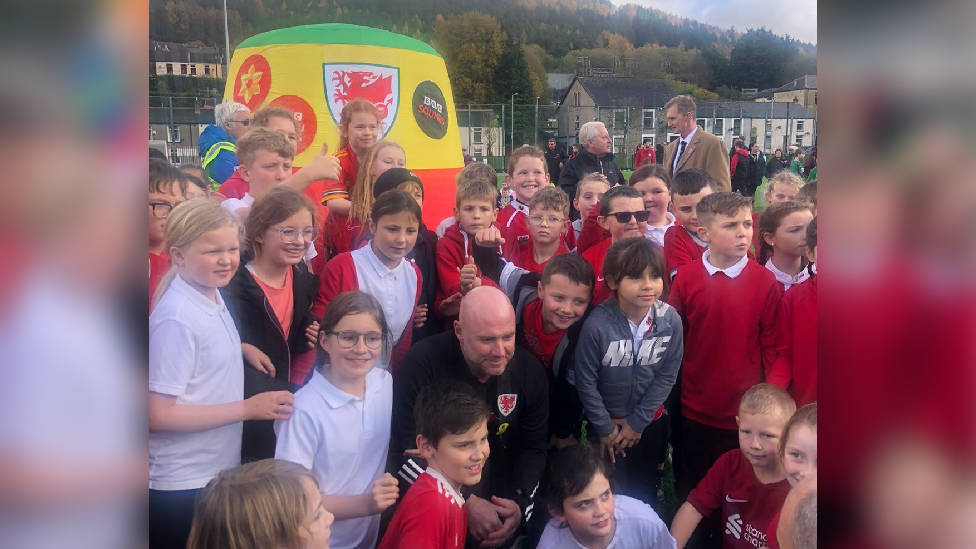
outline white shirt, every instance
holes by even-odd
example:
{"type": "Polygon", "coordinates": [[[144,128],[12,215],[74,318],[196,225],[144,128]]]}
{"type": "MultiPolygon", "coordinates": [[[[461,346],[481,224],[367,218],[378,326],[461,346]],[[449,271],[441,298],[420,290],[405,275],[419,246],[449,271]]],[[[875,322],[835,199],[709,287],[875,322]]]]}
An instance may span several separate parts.
{"type": "Polygon", "coordinates": [[[721,269],[710,263],[710,250],[706,250],[703,255],[703,263],[709,275],[714,275],[719,272],[724,272],[729,277],[734,279],[742,273],[749,260],[748,255],[744,256],[736,263],[730,267],[725,269],[721,269]]]}
{"type": "MultiPolygon", "coordinates": [[[[309,383],[295,394],[294,412],[290,419],[275,421],[277,443],[275,457],[297,463],[312,470],[323,492],[330,495],[348,496],[369,493],[373,483],[385,470],[391,430],[392,404],[392,375],[376,366],[366,374],[365,398],[361,399],[340,390],[330,383],[319,371],[315,371],[309,383]]],[[[330,546],[334,549],[373,548],[377,543],[380,515],[336,521],[331,527],[330,546]]]]}
{"type": "MultiPolygon", "coordinates": [[[[240,209],[247,207],[248,208],[252,206],[256,199],[246,192],[241,199],[231,198],[227,199],[219,204],[233,213],[240,209]]],[[[306,261],[310,261],[317,257],[317,251],[314,245],[310,243],[306,252],[303,258],[306,261]]]]}
{"type": "Polygon", "coordinates": [[[784,285],[784,291],[789,289],[791,286],[799,284],[807,280],[810,276],[807,269],[803,268],[796,276],[792,276],[780,270],[773,263],[771,258],[765,263],[765,267],[773,273],[777,281],[784,285]]]}
{"type": "Polygon", "coordinates": [[[636,351],[641,348],[641,344],[643,339],[643,335],[651,328],[654,316],[654,306],[649,308],[648,312],[638,325],[628,319],[628,324],[632,333],[633,343],[633,348],[636,356],[636,351]]]}
{"type": "Polygon", "coordinates": [[[227,209],[233,213],[242,208],[249,207],[254,203],[255,199],[250,194],[246,192],[243,197],[239,199],[235,198],[229,198],[220,203],[222,207],[227,209]]]}
{"type": "MultiPolygon", "coordinates": [[[[676,543],[663,522],[650,506],[636,499],[621,495],[614,495],[616,527],[614,537],[606,549],[676,549],[676,543]]],[[[537,549],[582,549],[583,547],[574,537],[569,527],[561,523],[553,517],[546,526],[537,549]]]]}
{"type": "Polygon", "coordinates": [[[367,245],[351,253],[356,269],[359,289],[375,297],[383,308],[394,342],[398,342],[408,324],[413,318],[418,287],[417,271],[411,262],[403,260],[393,269],[388,269],[376,255],[371,246],[367,245]]]}
{"type": "Polygon", "coordinates": [[[675,221],[675,217],[670,212],[666,212],[666,218],[669,222],[665,225],[661,226],[653,226],[648,223],[645,230],[645,238],[658,244],[662,249],[664,245],[664,238],[665,234],[670,227],[674,225],[675,221]]]}
{"type": "MultiPolygon", "coordinates": [[[[178,405],[213,405],[242,401],[244,392],[244,370],[240,336],[219,292],[215,303],[190,286],[181,277],[176,276],[149,317],[149,391],[175,397],[178,405]]],[[[219,471],[240,465],[242,421],[196,433],[149,432],[150,488],[158,490],[182,490],[203,488],[219,471]]]]}
{"type": "MultiPolygon", "coordinates": [[[[694,129],[685,137],[680,139],[680,141],[685,143],[685,148],[684,152],[681,156],[687,153],[692,140],[697,131],[698,127],[697,124],[694,129]]],[[[676,168],[679,160],[679,156],[678,154],[681,150],[681,143],[679,142],[676,149],[672,167],[672,171],[676,171],[676,168]]]]}
{"type": "Polygon", "coordinates": [[[438,225],[435,232],[439,238],[443,238],[444,234],[445,234],[447,229],[457,222],[454,216],[449,216],[441,221],[438,225]]]}

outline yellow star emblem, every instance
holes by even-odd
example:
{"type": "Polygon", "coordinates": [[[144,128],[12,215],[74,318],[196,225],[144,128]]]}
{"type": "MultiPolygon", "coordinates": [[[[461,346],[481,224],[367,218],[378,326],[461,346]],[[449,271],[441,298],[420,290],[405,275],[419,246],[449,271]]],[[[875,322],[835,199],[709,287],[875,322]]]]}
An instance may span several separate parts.
{"type": "Polygon", "coordinates": [[[249,103],[252,97],[260,93],[260,81],[264,73],[255,70],[255,66],[251,65],[246,73],[241,74],[240,79],[240,88],[238,93],[244,98],[245,103],[249,103]]]}

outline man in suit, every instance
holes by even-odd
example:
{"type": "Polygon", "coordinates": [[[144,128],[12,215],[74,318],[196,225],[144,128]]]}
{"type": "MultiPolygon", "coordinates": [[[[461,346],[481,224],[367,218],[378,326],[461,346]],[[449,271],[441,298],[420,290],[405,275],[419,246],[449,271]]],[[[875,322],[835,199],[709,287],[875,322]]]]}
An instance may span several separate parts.
{"type": "Polygon", "coordinates": [[[666,147],[664,164],[673,174],[682,170],[692,168],[702,169],[711,175],[716,182],[719,191],[731,191],[730,165],[726,153],[724,142],[718,137],[707,133],[696,124],[696,106],[693,98],[687,95],[680,95],[671,99],[665,106],[665,111],[668,127],[682,137],[673,141],[666,147]]]}
{"type": "Polygon", "coordinates": [[[753,142],[751,145],[751,149],[750,156],[752,157],[754,166],[754,176],[748,188],[749,192],[748,196],[753,196],[761,183],[766,170],[766,163],[765,156],[758,143],[753,142]]]}

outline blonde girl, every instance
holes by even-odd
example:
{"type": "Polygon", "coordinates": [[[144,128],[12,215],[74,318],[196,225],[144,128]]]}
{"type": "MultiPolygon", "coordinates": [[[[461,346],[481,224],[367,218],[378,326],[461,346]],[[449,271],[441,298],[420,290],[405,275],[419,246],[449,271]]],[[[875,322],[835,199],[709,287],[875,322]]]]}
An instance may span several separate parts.
{"type": "Polygon", "coordinates": [[[329,547],[330,527],[334,518],[323,506],[318,484],[308,469],[287,461],[266,459],[223,471],[214,478],[199,497],[187,549],[325,549],[329,547]]]}
{"type": "Polygon", "coordinates": [[[239,242],[240,226],[235,215],[211,200],[197,199],[180,204],[168,215],[166,227],[166,249],[174,267],[161,279],[155,298],[155,306],[149,320],[149,542],[154,549],[185,546],[192,518],[194,499],[201,489],[220,471],[240,464],[242,421],[249,419],[288,419],[294,397],[286,391],[268,392],[243,401],[244,381],[240,336],[218,290],[228,283],[238,267],[240,255],[239,242]]]}
{"type": "Polygon", "coordinates": [[[348,221],[352,246],[357,247],[366,237],[366,230],[374,201],[373,190],[374,185],[379,176],[392,168],[405,168],[405,154],[401,146],[391,141],[379,140],[367,153],[363,159],[356,182],[350,195],[351,205],[348,221]]]}

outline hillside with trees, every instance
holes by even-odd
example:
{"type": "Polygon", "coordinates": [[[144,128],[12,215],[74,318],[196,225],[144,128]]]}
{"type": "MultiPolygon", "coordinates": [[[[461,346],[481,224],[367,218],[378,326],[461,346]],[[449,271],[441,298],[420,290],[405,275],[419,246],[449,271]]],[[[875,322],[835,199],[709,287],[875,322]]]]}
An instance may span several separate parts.
{"type": "MultiPolygon", "coordinates": [[[[632,4],[616,7],[606,0],[397,0],[281,0],[281,4],[267,0],[229,0],[228,23],[232,48],[246,38],[263,31],[304,24],[334,22],[365,25],[406,35],[430,43],[447,61],[456,102],[489,103],[506,102],[512,93],[520,93],[515,103],[551,99],[551,90],[547,89],[545,72],[575,72],[578,57],[588,57],[592,69],[605,69],[622,76],[663,78],[704,98],[737,98],[740,88],[773,88],[805,74],[816,74],[816,47],[764,29],[751,29],[744,33],[720,28],[632,4]]],[[[222,0],[150,0],[150,39],[224,46],[222,0]]]]}

